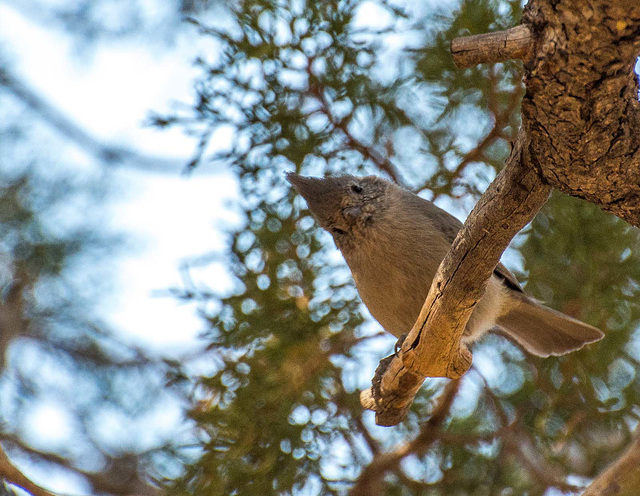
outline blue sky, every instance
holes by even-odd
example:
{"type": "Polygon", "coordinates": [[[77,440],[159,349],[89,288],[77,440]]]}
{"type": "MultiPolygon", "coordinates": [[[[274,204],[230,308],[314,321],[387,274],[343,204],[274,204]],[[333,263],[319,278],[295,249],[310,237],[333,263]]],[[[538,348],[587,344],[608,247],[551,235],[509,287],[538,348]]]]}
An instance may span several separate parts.
{"type": "MultiPolygon", "coordinates": [[[[100,140],[153,155],[178,159],[176,163],[187,163],[195,145],[194,140],[183,135],[179,130],[159,131],[143,124],[150,111],[166,111],[174,101],[190,101],[192,80],[198,71],[192,67],[192,59],[208,47],[194,44],[194,36],[177,39],[172,47],[156,51],[153,46],[127,42],[97,45],[89,54],[78,56],[70,39],[58,29],[48,29],[33,23],[8,6],[0,4],[0,42],[6,52],[13,55],[12,70],[60,110],[100,140]]],[[[122,193],[109,204],[109,217],[112,229],[126,233],[131,249],[115,254],[118,260],[113,291],[100,305],[101,314],[122,334],[163,350],[174,350],[192,346],[201,322],[192,308],[154,294],[159,290],[180,284],[178,265],[182,259],[223,248],[219,226],[234,222],[235,217],[224,204],[235,196],[236,187],[233,178],[223,171],[196,171],[192,177],[182,176],[180,168],[164,173],[124,168],[115,172],[116,189],[122,193]]],[[[71,163],[101,167],[71,145],[65,151],[71,163]]],[[[207,277],[224,284],[225,272],[220,266],[211,268],[207,277]]]]}

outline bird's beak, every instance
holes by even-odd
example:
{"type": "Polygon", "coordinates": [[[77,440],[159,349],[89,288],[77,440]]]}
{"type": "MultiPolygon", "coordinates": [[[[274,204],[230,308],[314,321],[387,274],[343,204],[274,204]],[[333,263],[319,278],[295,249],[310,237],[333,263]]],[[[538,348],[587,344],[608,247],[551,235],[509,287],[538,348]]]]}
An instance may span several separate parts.
{"type": "Polygon", "coordinates": [[[323,227],[327,226],[331,214],[339,211],[341,207],[344,183],[338,178],[317,178],[301,176],[294,173],[289,173],[286,178],[306,201],[310,211],[323,227]]]}

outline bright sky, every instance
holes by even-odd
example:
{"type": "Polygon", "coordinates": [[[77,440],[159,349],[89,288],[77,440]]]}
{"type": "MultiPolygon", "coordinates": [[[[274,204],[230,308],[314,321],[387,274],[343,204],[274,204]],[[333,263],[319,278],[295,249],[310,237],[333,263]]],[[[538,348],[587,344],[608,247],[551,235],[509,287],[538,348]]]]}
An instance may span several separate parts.
{"type": "MultiPolygon", "coordinates": [[[[180,353],[197,346],[197,333],[202,330],[202,321],[196,314],[193,306],[181,304],[171,297],[153,296],[156,292],[180,285],[179,265],[181,260],[224,248],[219,226],[235,222],[234,216],[223,205],[238,194],[234,180],[229,173],[196,172],[192,177],[183,177],[181,169],[164,174],[121,168],[116,174],[117,191],[123,192],[109,204],[110,221],[114,231],[124,232],[133,248],[115,254],[117,260],[112,294],[99,303],[99,311],[110,324],[127,339],[159,351],[180,353]]],[[[69,40],[57,30],[34,24],[0,2],[0,49],[10,57],[12,71],[34,88],[51,103],[93,135],[106,143],[125,146],[155,156],[180,158],[187,163],[195,144],[178,130],[160,131],[142,125],[151,110],[162,112],[169,109],[172,101],[191,101],[191,83],[197,72],[190,61],[207,46],[194,44],[194,38],[176,40],[173,49],[157,49],[128,43],[100,44],[85,57],[77,57],[69,40]]],[[[61,405],[44,403],[32,412],[29,421],[35,447],[45,440],[47,449],[54,449],[58,441],[67,439],[71,419],[61,405]]],[[[60,493],[86,493],[89,489],[65,472],[55,473],[30,464],[23,467],[35,480],[60,493]]],[[[152,411],[144,420],[156,437],[183,422],[179,404],[165,404],[161,412],[152,411]]],[[[217,289],[224,288],[228,281],[221,266],[207,270],[207,282],[217,289]]],[[[110,429],[118,433],[129,424],[114,417],[110,429]]]]}
{"type": "MultiPolygon", "coordinates": [[[[143,152],[159,156],[183,158],[185,165],[194,149],[194,141],[184,136],[179,130],[159,131],[142,125],[149,112],[168,110],[172,101],[190,101],[192,80],[197,73],[190,61],[206,47],[194,45],[193,38],[176,40],[175,49],[152,52],[153,46],[137,46],[131,43],[100,45],[86,57],[74,57],[70,41],[57,30],[35,25],[7,6],[0,4],[0,44],[13,57],[11,69],[77,123],[105,142],[124,145],[143,152]]],[[[148,173],[137,170],[120,170],[116,177],[126,186],[124,196],[114,200],[112,221],[114,229],[129,232],[139,248],[119,258],[114,296],[103,303],[103,315],[120,331],[165,350],[188,346],[201,328],[201,320],[195,315],[192,307],[180,304],[171,298],[153,296],[153,292],[180,285],[178,266],[182,259],[222,248],[222,239],[217,227],[221,221],[228,223],[235,219],[223,207],[224,202],[236,195],[235,182],[229,174],[196,173],[192,178],[183,177],[179,169],[173,174],[148,173]]],[[[224,274],[219,270],[214,276],[224,285],[224,274]]]]}

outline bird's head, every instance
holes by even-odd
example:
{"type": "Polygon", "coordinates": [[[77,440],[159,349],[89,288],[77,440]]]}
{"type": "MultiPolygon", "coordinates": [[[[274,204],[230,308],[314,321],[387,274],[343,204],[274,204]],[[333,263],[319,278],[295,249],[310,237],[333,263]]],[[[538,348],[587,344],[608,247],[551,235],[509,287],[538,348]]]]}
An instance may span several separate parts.
{"type": "Polygon", "coordinates": [[[367,231],[375,225],[376,221],[385,209],[384,197],[390,185],[387,181],[375,176],[357,177],[349,175],[321,178],[306,177],[291,173],[286,176],[288,180],[306,201],[309,209],[320,225],[332,234],[337,245],[341,249],[345,248],[352,244],[354,239],[366,237],[367,231]]]}

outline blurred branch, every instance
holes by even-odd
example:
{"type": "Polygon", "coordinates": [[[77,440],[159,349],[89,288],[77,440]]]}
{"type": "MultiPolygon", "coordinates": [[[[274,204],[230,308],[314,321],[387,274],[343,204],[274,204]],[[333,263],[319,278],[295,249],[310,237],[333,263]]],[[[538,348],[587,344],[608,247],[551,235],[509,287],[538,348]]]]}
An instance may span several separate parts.
{"type": "MultiPolygon", "coordinates": [[[[140,455],[135,453],[127,453],[117,456],[111,456],[102,452],[107,461],[105,470],[98,472],[89,472],[76,467],[69,459],[54,453],[39,450],[25,444],[23,440],[16,436],[5,433],[0,433],[0,438],[3,443],[7,443],[24,454],[34,459],[59,466],[84,478],[91,486],[95,492],[117,496],[159,496],[164,493],[158,488],[143,480],[140,475],[139,462],[140,455]]],[[[24,480],[4,466],[7,463],[12,466],[0,446],[0,477],[4,477],[10,482],[30,492],[35,496],[53,496],[53,494],[43,489],[39,492],[26,486],[24,480]],[[9,474],[13,474],[10,478],[9,474]]]]}
{"type": "Polygon", "coordinates": [[[417,437],[412,441],[401,445],[391,452],[377,454],[369,465],[364,468],[351,492],[351,496],[374,496],[386,494],[383,483],[383,478],[387,472],[397,470],[402,460],[410,455],[420,456],[425,454],[430,444],[438,438],[440,427],[448,415],[460,385],[459,381],[455,380],[448,383],[439,397],[428,421],[424,423],[417,437]]]}
{"type": "Polygon", "coordinates": [[[24,292],[28,286],[32,284],[31,277],[22,262],[15,262],[14,273],[14,280],[10,283],[10,287],[3,292],[5,293],[0,300],[0,371],[4,370],[6,353],[11,343],[16,337],[28,335],[29,329],[29,322],[24,316],[24,292]]]}
{"type": "Polygon", "coordinates": [[[554,487],[564,492],[571,491],[575,492],[581,489],[579,487],[568,483],[562,480],[562,474],[556,467],[547,462],[547,460],[537,452],[529,439],[521,432],[517,434],[515,432],[511,432],[502,438],[506,452],[510,454],[506,459],[510,461],[516,460],[544,487],[554,487]]]}
{"type": "Polygon", "coordinates": [[[511,139],[504,134],[504,130],[521,101],[522,95],[520,91],[514,91],[509,94],[506,107],[501,111],[499,107],[498,82],[498,77],[495,70],[491,69],[489,73],[489,84],[487,96],[487,108],[493,117],[493,127],[477,145],[463,156],[457,166],[452,170],[442,167],[424,184],[418,190],[428,189],[433,193],[432,201],[446,193],[450,195],[452,187],[461,179],[466,169],[470,164],[485,160],[487,150],[499,139],[511,139]]]}
{"type": "Polygon", "coordinates": [[[527,26],[521,25],[503,31],[456,38],[451,41],[451,52],[454,63],[459,68],[464,68],[483,63],[495,63],[515,59],[526,60],[531,54],[533,47],[533,38],[527,26]]]}
{"type": "Polygon", "coordinates": [[[10,483],[23,489],[34,496],[56,496],[55,494],[50,492],[33,482],[28,478],[19,470],[13,465],[0,445],[0,477],[10,483]]]}
{"type": "Polygon", "coordinates": [[[368,146],[360,142],[353,134],[349,128],[345,118],[341,119],[337,119],[332,112],[331,107],[324,94],[322,86],[313,73],[311,68],[313,59],[309,58],[307,66],[307,73],[310,83],[310,91],[320,104],[321,111],[327,118],[333,127],[341,131],[345,138],[345,148],[356,150],[362,154],[364,158],[369,160],[379,169],[384,172],[396,183],[401,185],[403,184],[396,168],[387,157],[379,154],[368,146]]]}
{"type": "Polygon", "coordinates": [[[37,91],[5,68],[0,68],[0,86],[5,89],[19,99],[38,115],[51,127],[108,166],[126,166],[150,172],[175,173],[185,169],[188,159],[169,159],[164,157],[142,154],[134,150],[112,144],[105,143],[89,133],[59,109],[39,95],[37,91]]]}
{"type": "Polygon", "coordinates": [[[635,437],[625,453],[591,483],[585,491],[582,496],[632,496],[637,495],[640,488],[640,430],[637,430],[635,437]]]}

